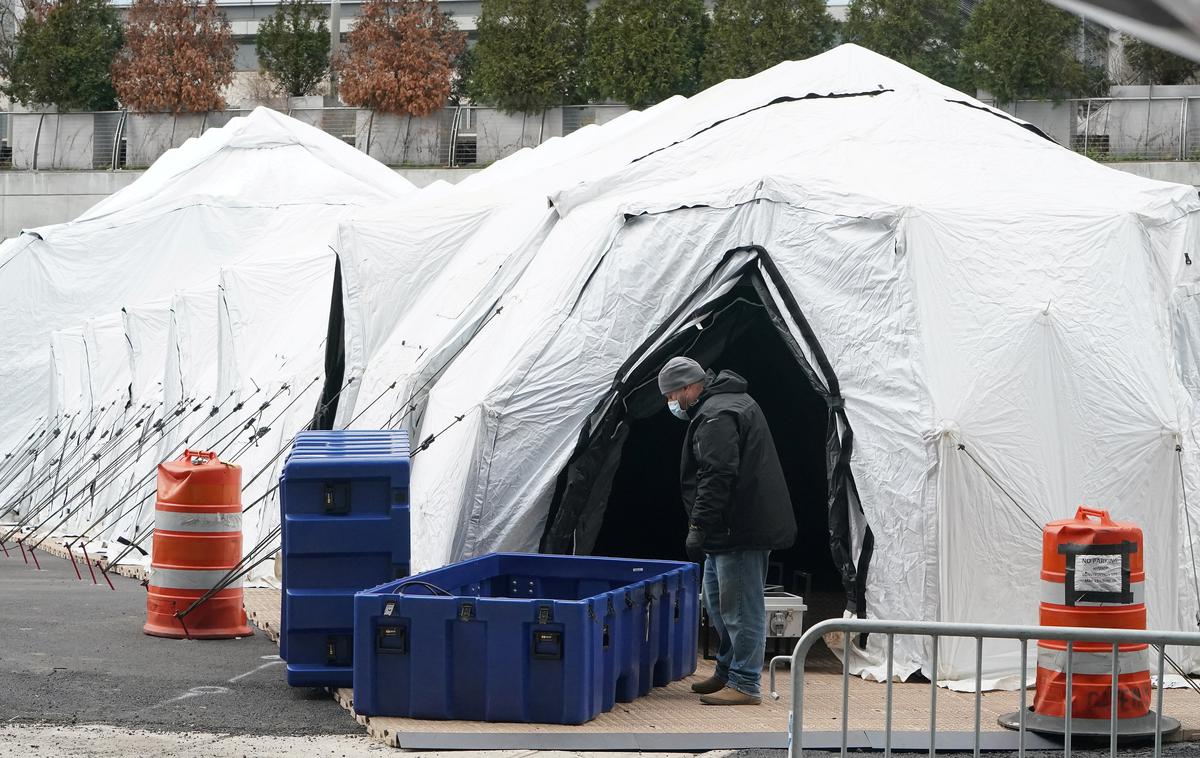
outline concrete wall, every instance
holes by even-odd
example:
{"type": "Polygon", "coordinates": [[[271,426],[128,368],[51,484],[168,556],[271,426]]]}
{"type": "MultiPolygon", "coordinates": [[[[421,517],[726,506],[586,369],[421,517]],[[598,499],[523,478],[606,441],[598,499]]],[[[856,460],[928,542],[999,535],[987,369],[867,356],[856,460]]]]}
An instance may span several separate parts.
{"type": "Polygon", "coordinates": [[[62,172],[44,171],[9,171],[0,173],[0,233],[5,238],[17,235],[21,230],[71,220],[107,196],[127,186],[139,176],[142,172],[81,171],[62,172]]]}
{"type": "MultiPolygon", "coordinates": [[[[49,113],[45,114],[17,114],[12,117],[11,144],[13,148],[13,169],[33,169],[34,145],[37,144],[37,169],[92,169],[96,144],[95,117],[92,113],[68,113],[60,114],[49,113]]],[[[111,162],[111,147],[107,155],[111,162]]]]}
{"type": "Polygon", "coordinates": [[[385,114],[372,114],[368,111],[358,110],[354,127],[355,145],[358,149],[368,148],[368,154],[382,162],[412,165],[446,165],[449,157],[440,149],[443,143],[448,143],[450,131],[450,113],[439,110],[435,115],[424,118],[409,118],[385,114]]]}
{"type": "Polygon", "coordinates": [[[1107,164],[1113,168],[1147,178],[1162,181],[1193,185],[1200,188],[1200,161],[1146,161],[1144,162],[1115,162],[1107,164]]]}
{"type": "Polygon", "coordinates": [[[1007,105],[998,105],[997,107],[1037,127],[1061,145],[1070,147],[1075,131],[1075,107],[1071,102],[1035,101],[1020,101],[1007,105]]]}
{"type": "MultiPolygon", "coordinates": [[[[7,238],[18,234],[23,230],[68,221],[78,216],[100,200],[130,184],[141,175],[142,171],[2,171],[0,175],[0,237],[7,238]]],[[[1154,162],[1115,162],[1108,165],[1115,169],[1158,180],[1200,186],[1200,161],[1158,161],[1154,162]]],[[[438,180],[455,183],[482,169],[462,168],[429,168],[425,169],[401,169],[396,171],[420,188],[438,180]]]]}
{"type": "MultiPolygon", "coordinates": [[[[72,220],[105,197],[129,185],[141,175],[142,171],[2,171],[0,175],[0,238],[14,237],[23,230],[72,220]]],[[[404,169],[397,172],[419,187],[423,187],[437,180],[455,183],[481,169],[436,169],[404,169]]]]}

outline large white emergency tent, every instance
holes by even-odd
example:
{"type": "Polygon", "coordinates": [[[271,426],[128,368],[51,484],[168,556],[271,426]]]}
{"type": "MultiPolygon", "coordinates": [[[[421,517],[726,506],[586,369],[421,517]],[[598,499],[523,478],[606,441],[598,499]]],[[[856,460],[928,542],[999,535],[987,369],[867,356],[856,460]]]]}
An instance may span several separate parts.
{"type": "Polygon", "coordinates": [[[324,132],[262,107],[167,153],[133,184],[101,202],[72,222],[30,230],[0,246],[0,322],[6,325],[0,340],[0,384],[6,389],[0,403],[5,419],[3,440],[18,439],[43,408],[49,382],[47,345],[54,329],[81,327],[88,319],[143,302],[158,300],[206,281],[216,282],[218,269],[268,250],[278,256],[327,244],[318,230],[329,230],[349,209],[380,204],[412,190],[411,184],[386,167],[324,132]]]}
{"type": "MultiPolygon", "coordinates": [[[[1087,502],[1145,529],[1151,626],[1192,629],[1197,608],[1185,494],[1200,503],[1195,430],[1200,336],[1195,259],[1200,206],[1196,190],[1113,171],[1052,142],[1035,129],[864,49],[849,46],[728,83],[640,120],[628,137],[637,152],[604,151],[608,166],[555,189],[537,181],[511,184],[505,209],[542,190],[551,195],[551,209],[498,239],[495,257],[470,251],[488,220],[444,215],[440,237],[458,236],[441,271],[467,261],[465,285],[407,273],[410,290],[376,278],[362,250],[402,247],[421,233],[389,235],[386,219],[372,220],[371,240],[346,223],[338,237],[345,283],[344,367],[378,376],[373,387],[416,375],[377,420],[412,424],[419,436],[413,478],[413,561],[418,570],[497,549],[679,556],[685,531],[676,482],[682,425],[666,414],[653,377],[669,356],[686,352],[710,367],[741,372],[765,409],[782,453],[803,537],[777,560],[844,589],[850,611],[874,618],[1036,622],[1042,525],[1087,502]],[[360,307],[387,295],[423,302],[415,315],[360,307]],[[419,389],[429,397],[417,415],[405,406],[419,389]],[[425,300],[431,279],[441,300],[425,300]]],[[[974,677],[974,644],[942,641],[936,677],[951,684],[974,677]]],[[[1012,685],[1018,659],[1016,646],[988,645],[983,659],[987,686],[1012,685]]],[[[898,639],[896,674],[904,676],[930,663],[929,641],[898,639]]],[[[881,640],[871,639],[854,666],[877,677],[881,640]]],[[[347,425],[375,395],[363,390],[337,417],[347,425]]],[[[416,250],[402,264],[417,272],[421,259],[416,250]]]]}
{"type": "MultiPolygon", "coordinates": [[[[269,459],[276,464],[292,435],[310,421],[319,398],[335,258],[329,246],[337,221],[357,209],[378,205],[415,191],[407,180],[331,135],[267,109],[259,109],[163,155],[141,178],[69,223],[30,230],[0,246],[0,316],[6,328],[0,339],[4,450],[0,520],[45,533],[144,543],[153,517],[154,466],[189,445],[209,447],[251,468],[246,477],[246,503],[261,501],[272,491],[272,476],[251,477],[269,459]]],[[[269,530],[278,520],[274,501],[246,519],[247,542],[255,545],[261,521],[269,530]]],[[[124,557],[139,559],[133,547],[117,547],[124,557]]]]}
{"type": "MultiPolygon", "coordinates": [[[[329,136],[264,110],[169,153],[141,179],[74,222],[29,232],[0,246],[0,279],[6,456],[0,464],[1,514],[15,503],[23,515],[59,502],[70,533],[100,519],[110,535],[136,540],[149,524],[148,484],[155,462],[193,441],[238,456],[252,480],[247,504],[267,498],[292,434],[311,418],[335,426],[408,426],[416,434],[412,488],[413,566],[421,570],[495,549],[681,557],[685,525],[676,482],[683,425],[666,413],[653,379],[668,358],[679,353],[745,376],[773,426],[803,536],[775,558],[782,582],[808,572],[816,593],[837,592],[850,612],[875,618],[1033,623],[1039,597],[1040,525],[1087,502],[1145,529],[1151,627],[1191,629],[1197,608],[1191,559],[1200,468],[1195,431],[1200,390],[1200,287],[1194,266],[1200,205],[1194,188],[1149,181],[1105,168],[1052,142],[1034,128],[859,47],[845,46],[524,150],[456,186],[416,192],[389,170],[329,136]],[[123,324],[128,362],[111,361],[116,324],[123,324]],[[77,481],[110,482],[95,499],[78,496],[77,481]]],[[[974,678],[974,645],[942,641],[935,673],[927,640],[898,639],[896,674],[922,669],[951,685],[974,678]]],[[[1012,685],[1018,650],[989,644],[984,659],[986,686],[1012,685]]],[[[247,548],[269,539],[276,511],[262,508],[247,520],[247,548]]],[[[873,639],[853,659],[856,672],[879,677],[882,640],[873,639]]]]}
{"type": "Polygon", "coordinates": [[[630,112],[602,126],[589,126],[530,150],[522,150],[442,193],[423,193],[359,214],[339,224],[337,248],[341,266],[340,292],[344,315],[344,355],[335,363],[343,368],[343,384],[327,389],[343,393],[337,405],[337,426],[359,418],[362,425],[394,423],[416,426],[425,388],[453,351],[467,341],[496,305],[496,299],[515,281],[557,217],[547,203],[548,192],[586,177],[601,174],[634,156],[642,126],[679,105],[684,99],[676,96],[644,112],[630,112]]]}

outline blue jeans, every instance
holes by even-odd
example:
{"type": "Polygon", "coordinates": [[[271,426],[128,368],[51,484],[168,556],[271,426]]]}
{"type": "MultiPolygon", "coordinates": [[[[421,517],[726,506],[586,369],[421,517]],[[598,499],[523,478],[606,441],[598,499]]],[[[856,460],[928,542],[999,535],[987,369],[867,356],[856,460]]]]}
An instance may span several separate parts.
{"type": "Polygon", "coordinates": [[[760,696],[760,678],[765,655],[766,627],[764,592],[769,552],[765,550],[737,550],[707,555],[704,568],[703,591],[707,612],[719,639],[715,676],[737,691],[756,697],[760,696]]]}

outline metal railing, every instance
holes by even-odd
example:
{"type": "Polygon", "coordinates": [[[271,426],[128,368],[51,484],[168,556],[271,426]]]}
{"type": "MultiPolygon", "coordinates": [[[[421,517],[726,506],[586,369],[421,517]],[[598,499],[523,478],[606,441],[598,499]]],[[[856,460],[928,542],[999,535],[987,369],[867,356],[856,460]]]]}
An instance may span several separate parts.
{"type": "MultiPolygon", "coordinates": [[[[366,109],[342,107],[290,109],[287,114],[337,138],[390,166],[457,166],[486,165],[527,147],[534,147],[551,138],[566,135],[589,124],[604,124],[629,110],[622,105],[583,105],[552,108],[541,114],[507,114],[496,109],[473,106],[448,107],[426,117],[419,118],[377,113],[366,109]]],[[[0,112],[0,167],[33,170],[145,169],[167,151],[215,127],[225,126],[234,118],[250,114],[249,109],[182,114],[135,114],[122,111],[62,113],[50,112],[0,112]]]]}
{"type": "MultiPolygon", "coordinates": [[[[971,638],[976,639],[974,705],[974,756],[981,755],[982,656],[984,639],[1020,641],[1020,705],[1018,715],[1018,754],[1024,758],[1026,747],[1028,642],[1041,640],[1066,642],[1065,703],[1072,703],[1072,660],[1076,641],[1112,645],[1113,659],[1111,674],[1115,684],[1118,674],[1118,646],[1128,644],[1157,646],[1157,708],[1154,719],[1154,757],[1162,754],[1163,680],[1167,644],[1200,648],[1200,633],[1065,627],[1020,626],[940,622],[921,622],[862,619],[833,619],[815,624],[800,639],[791,655],[772,658],[769,669],[771,696],[779,699],[775,684],[776,664],[789,663],[791,670],[791,722],[789,728],[789,757],[798,758],[803,755],[805,681],[805,663],[810,650],[826,633],[839,632],[843,633],[842,669],[841,754],[847,756],[849,733],[849,666],[852,636],[863,634],[886,635],[885,756],[893,754],[893,733],[892,727],[894,644],[896,635],[914,635],[932,637],[932,646],[929,715],[929,755],[934,757],[937,746],[938,687],[937,683],[938,643],[941,638],[971,638]]],[[[1072,749],[1072,708],[1067,707],[1064,721],[1064,756],[1070,758],[1072,749]]],[[[1116,757],[1119,719],[1110,719],[1110,754],[1116,757]]],[[[1116,714],[1118,687],[1112,686],[1111,713],[1116,714]]]]}

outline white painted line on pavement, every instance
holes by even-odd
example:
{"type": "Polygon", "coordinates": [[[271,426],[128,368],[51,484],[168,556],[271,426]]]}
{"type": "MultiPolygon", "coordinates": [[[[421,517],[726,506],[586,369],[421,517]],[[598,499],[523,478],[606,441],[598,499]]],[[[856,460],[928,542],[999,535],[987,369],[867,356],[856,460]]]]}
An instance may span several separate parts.
{"type": "Polygon", "coordinates": [[[230,691],[228,688],[219,686],[197,686],[174,698],[168,699],[143,709],[140,712],[151,710],[183,700],[200,696],[214,694],[224,694],[230,691]]]}
{"type": "Polygon", "coordinates": [[[227,680],[228,683],[235,683],[263,669],[282,663],[282,660],[274,660],[263,664],[251,670],[227,680]]]}

